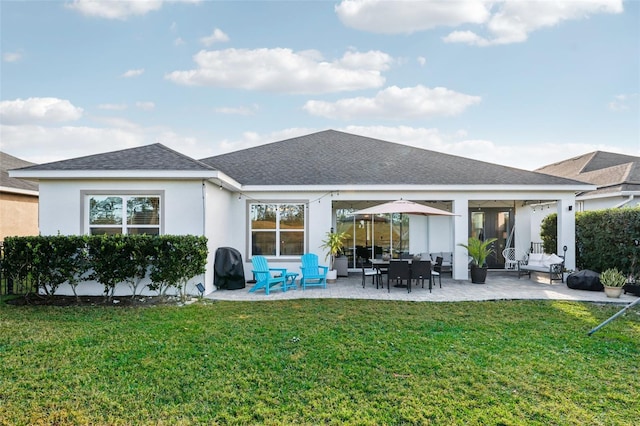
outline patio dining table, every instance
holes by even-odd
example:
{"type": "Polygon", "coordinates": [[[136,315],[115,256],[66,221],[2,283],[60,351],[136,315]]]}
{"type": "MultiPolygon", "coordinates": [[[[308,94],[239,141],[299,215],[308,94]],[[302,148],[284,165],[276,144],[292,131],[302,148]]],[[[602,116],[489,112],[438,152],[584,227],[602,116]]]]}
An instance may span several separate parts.
{"type": "MultiPolygon", "coordinates": [[[[389,285],[390,279],[388,272],[389,264],[392,262],[401,261],[409,263],[409,268],[411,269],[413,259],[395,259],[391,260],[375,259],[371,259],[372,267],[376,269],[382,274],[384,270],[387,275],[387,286],[389,289],[390,283],[389,285]]],[[[432,268],[429,278],[429,288],[431,291],[432,285],[432,276],[434,273],[432,268]]],[[[405,286],[399,286],[397,287],[407,287],[405,286]]]]}

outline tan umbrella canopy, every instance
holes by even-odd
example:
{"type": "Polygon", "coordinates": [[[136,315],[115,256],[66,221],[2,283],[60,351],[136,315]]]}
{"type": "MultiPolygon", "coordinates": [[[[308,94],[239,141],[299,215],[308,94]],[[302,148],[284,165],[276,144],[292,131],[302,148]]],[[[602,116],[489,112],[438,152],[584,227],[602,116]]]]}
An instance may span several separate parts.
{"type": "Polygon", "coordinates": [[[455,214],[447,211],[427,206],[403,199],[389,202],[364,209],[353,212],[354,215],[367,214],[384,214],[399,213],[420,215],[429,216],[435,215],[444,216],[456,216],[455,214]]]}

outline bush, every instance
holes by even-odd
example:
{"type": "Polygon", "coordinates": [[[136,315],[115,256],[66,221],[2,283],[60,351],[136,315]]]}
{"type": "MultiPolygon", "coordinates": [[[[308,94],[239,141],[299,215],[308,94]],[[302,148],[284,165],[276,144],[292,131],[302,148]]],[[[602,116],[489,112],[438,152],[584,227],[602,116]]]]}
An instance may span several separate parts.
{"type": "Polygon", "coordinates": [[[610,268],[615,268],[627,275],[636,275],[638,271],[636,263],[640,252],[640,248],[634,244],[634,240],[640,239],[640,207],[635,208],[611,209],[583,212],[576,214],[576,266],[581,269],[588,269],[600,272],[610,268]]]}
{"type": "Polygon", "coordinates": [[[37,289],[50,296],[54,295],[59,286],[65,282],[69,284],[76,295],[76,287],[87,280],[96,280],[104,286],[105,297],[111,297],[117,284],[128,283],[134,297],[141,282],[148,274],[157,281],[148,286],[153,289],[161,288],[163,295],[171,285],[181,290],[188,280],[204,272],[208,253],[206,237],[189,236],[105,235],[95,236],[52,236],[12,237],[5,239],[2,265],[7,275],[16,282],[34,281],[37,289]]]}
{"type": "Polygon", "coordinates": [[[543,247],[544,253],[557,253],[557,213],[552,213],[544,218],[541,224],[541,228],[540,235],[543,243],[543,247]]]}

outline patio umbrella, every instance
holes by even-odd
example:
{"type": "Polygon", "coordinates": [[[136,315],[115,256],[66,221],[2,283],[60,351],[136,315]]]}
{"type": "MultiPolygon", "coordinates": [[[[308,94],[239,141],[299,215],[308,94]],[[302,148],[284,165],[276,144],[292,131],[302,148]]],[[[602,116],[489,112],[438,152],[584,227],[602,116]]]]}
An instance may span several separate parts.
{"type": "Polygon", "coordinates": [[[364,209],[353,212],[353,214],[359,215],[362,214],[384,214],[399,213],[420,215],[429,216],[435,215],[442,216],[455,216],[455,214],[447,211],[427,206],[403,199],[389,202],[364,209]]]}

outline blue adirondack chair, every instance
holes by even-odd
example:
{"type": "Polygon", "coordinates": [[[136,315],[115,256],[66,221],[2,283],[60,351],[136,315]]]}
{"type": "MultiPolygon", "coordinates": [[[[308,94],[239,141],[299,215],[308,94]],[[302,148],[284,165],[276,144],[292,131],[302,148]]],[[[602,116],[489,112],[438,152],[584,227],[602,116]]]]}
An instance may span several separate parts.
{"type": "Polygon", "coordinates": [[[307,253],[301,257],[301,262],[302,278],[299,280],[303,290],[311,286],[318,286],[326,289],[326,276],[329,268],[318,264],[318,256],[312,253],[307,253]]]}
{"type": "Polygon", "coordinates": [[[281,289],[285,292],[287,287],[286,285],[287,273],[286,268],[269,268],[267,260],[264,256],[252,256],[253,273],[256,281],[256,283],[248,292],[253,292],[264,287],[266,295],[269,295],[271,287],[280,285],[281,289]],[[277,276],[273,276],[274,272],[277,276]]]}

